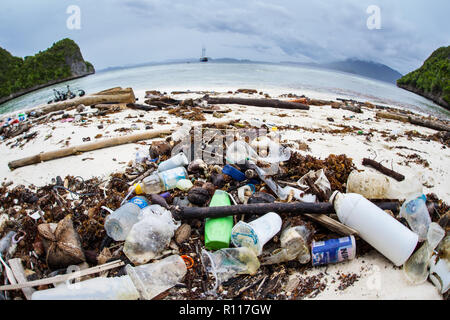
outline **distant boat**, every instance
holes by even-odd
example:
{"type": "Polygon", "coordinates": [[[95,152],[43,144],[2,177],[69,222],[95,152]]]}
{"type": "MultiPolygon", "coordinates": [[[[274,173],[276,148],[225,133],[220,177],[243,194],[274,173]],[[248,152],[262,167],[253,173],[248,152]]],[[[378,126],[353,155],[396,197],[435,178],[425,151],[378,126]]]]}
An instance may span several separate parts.
{"type": "Polygon", "coordinates": [[[202,51],[202,57],[200,58],[200,62],[208,62],[208,57],[206,57],[206,50],[203,46],[202,51]]]}

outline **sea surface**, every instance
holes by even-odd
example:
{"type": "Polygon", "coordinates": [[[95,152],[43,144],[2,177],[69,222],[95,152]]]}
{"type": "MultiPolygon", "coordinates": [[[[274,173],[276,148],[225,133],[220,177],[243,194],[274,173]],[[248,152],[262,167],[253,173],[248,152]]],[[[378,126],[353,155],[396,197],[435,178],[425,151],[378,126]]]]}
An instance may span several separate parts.
{"type": "Polygon", "coordinates": [[[423,97],[399,88],[392,84],[342,72],[311,67],[281,65],[277,64],[242,63],[228,63],[208,62],[206,63],[184,63],[151,65],[104,71],[82,78],[65,82],[35,91],[0,105],[0,114],[29,109],[40,104],[45,104],[53,98],[53,88],[64,89],[68,83],[73,93],[82,88],[88,94],[115,87],[131,87],[136,92],[148,90],[156,90],[165,91],[169,93],[173,90],[205,90],[226,91],[241,88],[264,90],[282,93],[293,93],[300,95],[304,93],[312,98],[316,98],[311,92],[328,95],[331,99],[342,98],[348,98],[360,101],[369,101],[376,104],[398,106],[436,116],[445,119],[450,119],[450,112],[423,97]]]}

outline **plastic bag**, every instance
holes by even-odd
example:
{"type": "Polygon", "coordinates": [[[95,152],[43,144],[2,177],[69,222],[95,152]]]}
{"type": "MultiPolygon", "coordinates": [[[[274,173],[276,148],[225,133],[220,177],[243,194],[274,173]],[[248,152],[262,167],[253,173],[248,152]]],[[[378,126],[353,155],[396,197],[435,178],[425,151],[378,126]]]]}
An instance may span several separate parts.
{"type": "Polygon", "coordinates": [[[261,161],[271,163],[277,163],[289,160],[291,155],[290,148],[285,148],[274,142],[266,137],[262,137],[266,139],[258,138],[253,141],[251,146],[245,142],[241,141],[235,141],[227,148],[226,159],[229,163],[236,164],[244,164],[246,160],[261,161]],[[262,154],[262,156],[258,155],[258,154],[255,150],[252,146],[257,146],[257,150],[262,154]]]}
{"type": "Polygon", "coordinates": [[[208,292],[210,294],[215,294],[216,290],[222,282],[226,281],[240,274],[246,274],[255,275],[260,266],[260,263],[255,253],[250,249],[246,247],[240,247],[238,248],[226,248],[213,252],[209,252],[203,249],[201,255],[201,260],[206,272],[212,273],[215,278],[215,287],[208,292]]]}
{"type": "Polygon", "coordinates": [[[175,221],[172,216],[171,212],[158,205],[152,205],[143,209],[139,221],[133,226],[126,239],[123,252],[134,264],[143,264],[155,258],[164,250],[168,247],[176,229],[180,226],[180,222],[175,221]]]}

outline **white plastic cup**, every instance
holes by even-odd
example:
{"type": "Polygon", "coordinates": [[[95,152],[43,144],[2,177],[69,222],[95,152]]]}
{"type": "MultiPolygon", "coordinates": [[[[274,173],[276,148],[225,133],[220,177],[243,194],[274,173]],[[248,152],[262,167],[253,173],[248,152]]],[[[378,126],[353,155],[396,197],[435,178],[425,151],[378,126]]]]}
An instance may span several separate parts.
{"type": "Polygon", "coordinates": [[[441,294],[445,293],[449,290],[450,286],[450,263],[447,259],[441,258],[436,264],[437,257],[435,254],[430,261],[430,273],[429,278],[437,288],[441,294]]]}
{"type": "Polygon", "coordinates": [[[274,212],[270,212],[249,223],[246,223],[242,221],[238,222],[232,229],[231,238],[232,243],[237,247],[250,247],[258,256],[262,254],[262,249],[264,245],[280,231],[282,224],[282,220],[280,216],[274,212]]]}
{"type": "Polygon", "coordinates": [[[178,154],[167,160],[160,163],[158,167],[158,171],[161,172],[169,170],[178,167],[186,166],[189,162],[185,154],[181,152],[181,153],[178,154]]]}
{"type": "Polygon", "coordinates": [[[344,224],[358,231],[359,235],[363,239],[397,266],[403,265],[413,252],[418,242],[418,235],[413,232],[374,204],[360,195],[355,193],[343,194],[337,191],[331,196],[330,201],[333,205],[340,221],[344,224]]]}

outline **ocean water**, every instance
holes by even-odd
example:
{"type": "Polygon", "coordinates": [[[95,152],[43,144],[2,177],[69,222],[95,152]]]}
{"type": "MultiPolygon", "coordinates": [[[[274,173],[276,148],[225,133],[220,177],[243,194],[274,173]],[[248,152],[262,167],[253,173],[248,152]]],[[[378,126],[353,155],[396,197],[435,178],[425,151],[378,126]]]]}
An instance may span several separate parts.
{"type": "MultiPolygon", "coordinates": [[[[347,98],[379,104],[398,106],[436,116],[440,118],[450,119],[450,112],[428,100],[420,96],[399,88],[392,84],[342,72],[306,67],[271,64],[243,63],[209,63],[193,63],[161,64],[106,71],[101,71],[93,75],[59,84],[38,90],[0,105],[0,114],[31,108],[41,104],[46,104],[48,100],[53,99],[53,88],[64,89],[68,83],[72,91],[83,89],[88,94],[118,86],[125,87],[132,87],[135,92],[150,90],[157,90],[169,92],[173,90],[208,90],[225,91],[246,88],[286,93],[300,94],[315,92],[330,95],[330,98],[347,98]]],[[[306,95],[315,98],[312,94],[306,95]]]]}

